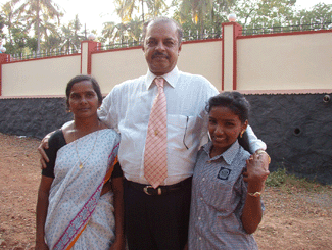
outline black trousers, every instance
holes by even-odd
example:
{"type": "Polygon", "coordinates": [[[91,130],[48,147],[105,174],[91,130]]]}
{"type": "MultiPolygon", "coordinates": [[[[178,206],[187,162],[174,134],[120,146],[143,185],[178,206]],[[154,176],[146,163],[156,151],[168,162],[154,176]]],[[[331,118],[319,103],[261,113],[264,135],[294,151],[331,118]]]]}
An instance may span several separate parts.
{"type": "Polygon", "coordinates": [[[134,188],[125,179],[124,188],[126,232],[128,242],[129,250],[182,250],[187,242],[188,238],[189,216],[190,211],[191,189],[191,182],[187,185],[176,191],[165,195],[158,195],[154,196],[148,195],[141,191],[134,188]]]}

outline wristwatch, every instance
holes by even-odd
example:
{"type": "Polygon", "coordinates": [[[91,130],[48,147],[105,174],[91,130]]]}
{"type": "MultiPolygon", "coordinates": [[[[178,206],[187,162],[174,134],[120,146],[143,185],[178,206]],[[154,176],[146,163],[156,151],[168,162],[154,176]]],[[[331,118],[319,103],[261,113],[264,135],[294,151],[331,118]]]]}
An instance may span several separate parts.
{"type": "Polygon", "coordinates": [[[249,196],[256,197],[258,197],[262,194],[260,192],[256,192],[254,193],[248,193],[249,196]]]}

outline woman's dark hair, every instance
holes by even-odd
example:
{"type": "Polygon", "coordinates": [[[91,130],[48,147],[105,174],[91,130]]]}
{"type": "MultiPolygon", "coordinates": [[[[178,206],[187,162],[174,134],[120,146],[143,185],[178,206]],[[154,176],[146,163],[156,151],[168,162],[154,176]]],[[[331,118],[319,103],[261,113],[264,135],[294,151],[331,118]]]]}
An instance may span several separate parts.
{"type": "Polygon", "coordinates": [[[228,107],[231,110],[237,115],[238,115],[242,123],[244,123],[247,119],[248,121],[248,116],[250,108],[250,104],[249,103],[241,93],[233,91],[235,92],[224,92],[216,96],[210,98],[207,105],[206,106],[206,112],[210,112],[211,108],[214,107],[220,106],[224,107],[228,107]]]}
{"type": "Polygon", "coordinates": [[[103,98],[101,92],[100,87],[96,80],[92,77],[91,76],[82,74],[83,75],[78,75],[70,80],[67,84],[66,89],[66,100],[67,110],[69,106],[69,105],[68,101],[71,89],[75,84],[83,81],[87,81],[91,82],[92,85],[95,92],[96,92],[98,99],[98,101],[101,105],[103,98]]]}

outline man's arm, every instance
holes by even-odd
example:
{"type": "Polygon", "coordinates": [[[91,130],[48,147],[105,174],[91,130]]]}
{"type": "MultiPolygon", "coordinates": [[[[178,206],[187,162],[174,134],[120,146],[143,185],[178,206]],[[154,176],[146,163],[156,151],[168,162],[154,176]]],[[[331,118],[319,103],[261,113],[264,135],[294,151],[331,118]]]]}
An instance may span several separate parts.
{"type": "Polygon", "coordinates": [[[248,135],[249,146],[250,152],[253,153],[260,149],[265,150],[267,149],[267,145],[262,141],[258,139],[252,130],[250,126],[251,125],[248,125],[246,131],[247,137],[248,135]]]}
{"type": "Polygon", "coordinates": [[[116,90],[115,92],[116,87],[112,89],[112,91],[103,99],[102,103],[97,112],[99,118],[108,128],[117,129],[117,108],[116,104],[120,101],[116,99],[116,90]]]}
{"type": "MultiPolygon", "coordinates": [[[[45,151],[45,150],[49,148],[49,140],[50,138],[57,130],[46,135],[42,140],[39,146],[38,145],[38,150],[41,156],[40,159],[41,164],[41,168],[43,169],[47,167],[47,162],[49,162],[49,159],[45,151]]],[[[74,130],[74,121],[72,120],[63,124],[61,130],[64,131],[74,130]]]]}
{"type": "Polygon", "coordinates": [[[259,140],[253,132],[250,126],[248,124],[246,131],[246,132],[243,137],[239,139],[239,143],[249,152],[252,153],[250,154],[256,153],[258,157],[258,159],[262,165],[267,170],[269,169],[269,165],[271,161],[271,159],[267,152],[266,153],[267,146],[263,141],[259,140]]]}

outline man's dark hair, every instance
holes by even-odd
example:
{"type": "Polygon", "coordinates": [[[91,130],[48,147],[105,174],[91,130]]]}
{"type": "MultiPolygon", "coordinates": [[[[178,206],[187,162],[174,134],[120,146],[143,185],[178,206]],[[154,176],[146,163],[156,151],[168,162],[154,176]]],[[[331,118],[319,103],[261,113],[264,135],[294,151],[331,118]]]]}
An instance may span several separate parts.
{"type": "Polygon", "coordinates": [[[172,22],[176,25],[177,29],[178,37],[179,47],[181,44],[183,36],[183,32],[180,24],[175,20],[174,19],[162,16],[160,17],[156,17],[149,20],[143,24],[142,39],[142,45],[144,45],[145,37],[146,37],[147,29],[148,25],[153,22],[172,22]]]}

